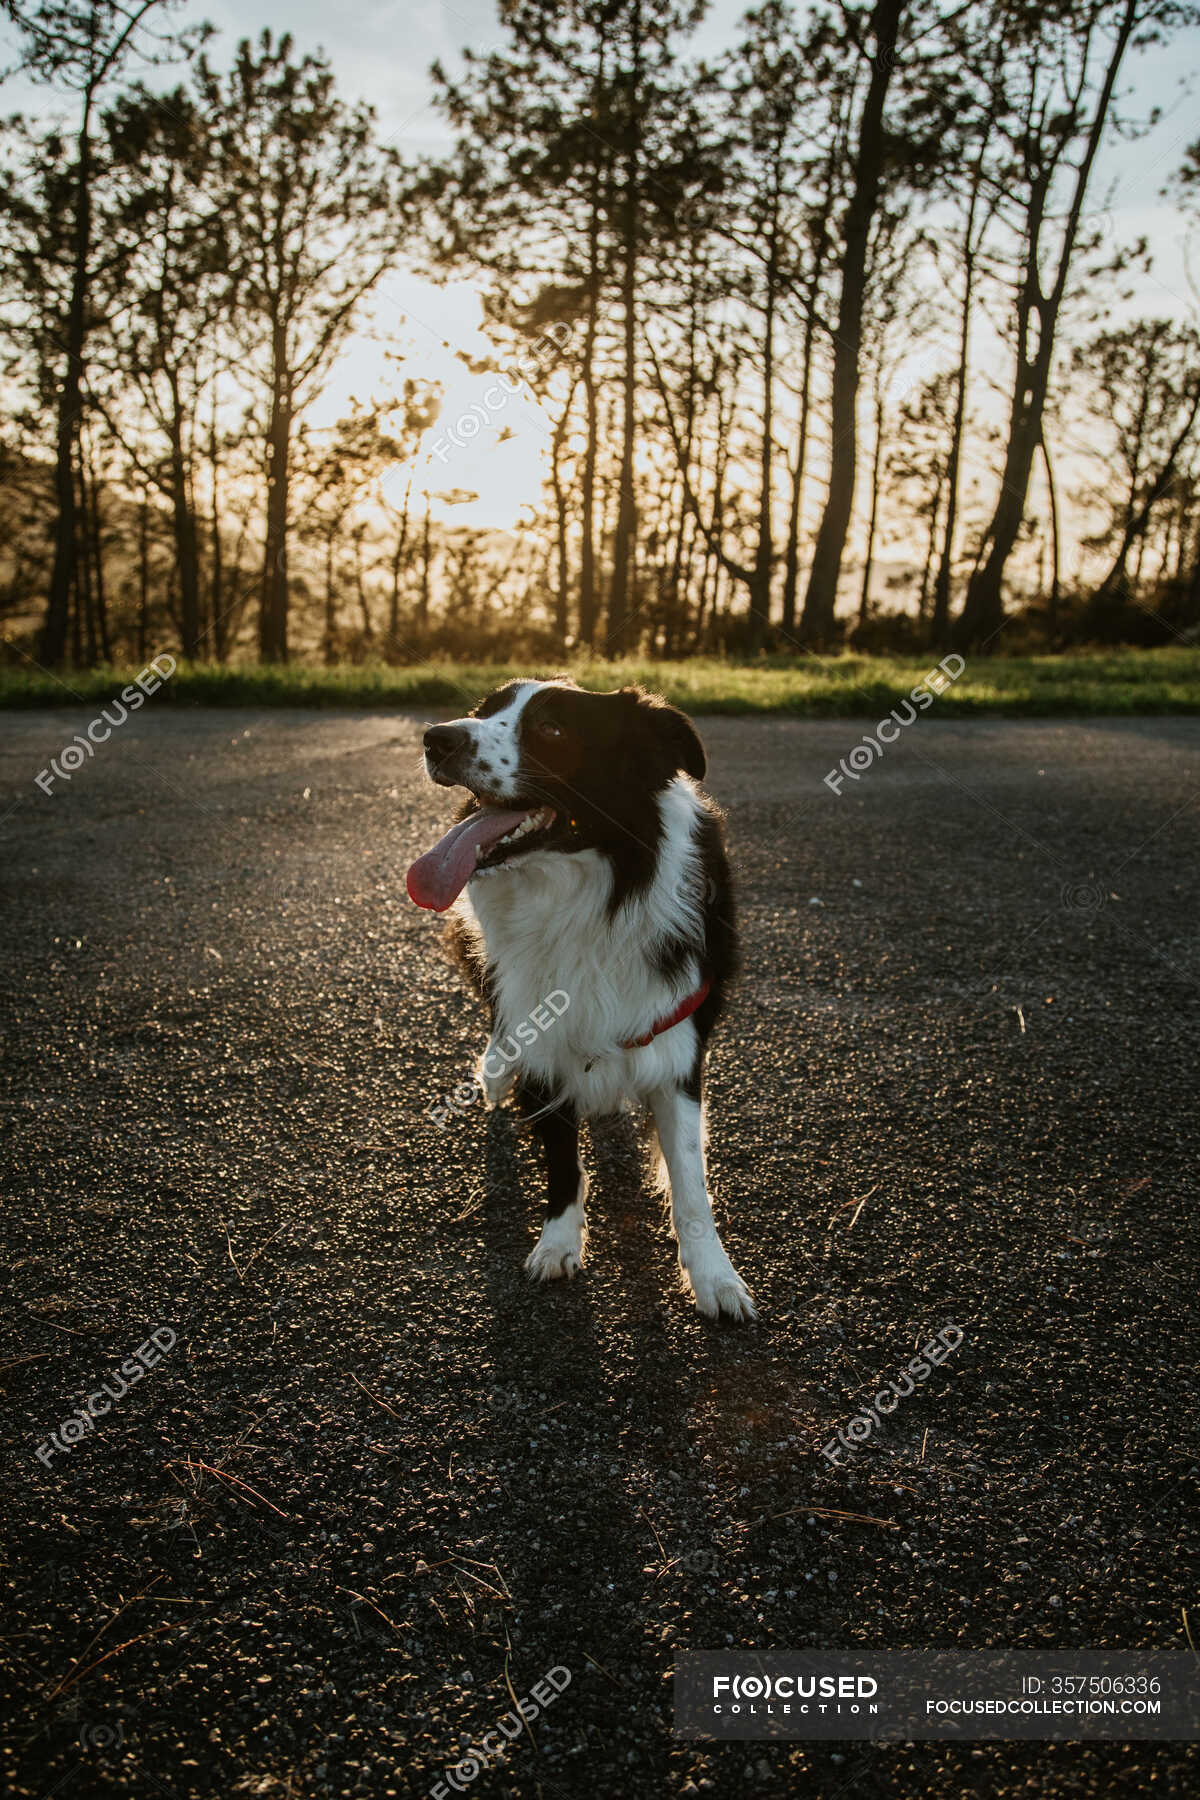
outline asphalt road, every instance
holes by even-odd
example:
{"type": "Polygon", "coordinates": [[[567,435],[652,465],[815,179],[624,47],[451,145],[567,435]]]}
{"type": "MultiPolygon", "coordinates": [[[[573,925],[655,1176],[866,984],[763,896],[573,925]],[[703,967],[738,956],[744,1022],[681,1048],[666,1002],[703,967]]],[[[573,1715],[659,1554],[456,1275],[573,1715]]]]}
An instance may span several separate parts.
{"type": "Polygon", "coordinates": [[[1197,868],[1200,720],[947,724],[927,714],[838,797],[821,780],[863,737],[861,722],[705,721],[713,790],[729,811],[747,969],[711,1060],[712,1184],[728,1247],[761,1308],[754,1328],[706,1324],[675,1287],[672,1248],[628,1120],[592,1133],[591,1268],[569,1289],[534,1290],[521,1274],[541,1195],[530,1147],[511,1116],[470,1105],[439,1131],[425,1114],[469,1075],[483,1023],[403,889],[406,865],[445,825],[450,803],[420,780],[415,716],[177,710],[158,697],[49,795],[34,780],[87,720],[74,710],[0,720],[5,1167],[4,1666],[11,1694],[0,1781],[13,1797],[425,1795],[553,1667],[571,1680],[503,1757],[460,1787],[480,1796],[740,1795],[1073,1797],[1196,1792],[1200,1757],[1187,1745],[699,1745],[671,1735],[672,1669],[679,1648],[981,1646],[1183,1648],[1197,1602],[1196,1287],[1197,868]],[[821,1451],[931,1334],[952,1325],[963,1343],[879,1430],[831,1464],[821,1451]],[[65,1430],[90,1392],[131,1358],[144,1372],[107,1414],[65,1430]]]}

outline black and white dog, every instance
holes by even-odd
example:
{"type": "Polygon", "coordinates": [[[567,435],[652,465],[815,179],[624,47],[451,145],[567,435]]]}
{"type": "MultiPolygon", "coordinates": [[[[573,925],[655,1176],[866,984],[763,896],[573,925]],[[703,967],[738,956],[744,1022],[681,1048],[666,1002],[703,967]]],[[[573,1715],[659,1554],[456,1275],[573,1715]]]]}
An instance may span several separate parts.
{"type": "Polygon", "coordinates": [[[491,1009],[491,1038],[480,1067],[480,1082],[493,1105],[516,1083],[518,1101],[544,1146],[548,1178],[546,1222],[525,1267],[538,1280],[575,1276],[584,1261],[586,1178],[577,1154],[580,1119],[616,1112],[626,1101],[649,1103],[665,1163],[681,1267],[702,1313],[753,1319],[754,1303],[719,1240],[707,1191],[702,1081],[706,1042],[719,1015],[736,958],[731,881],[717,808],[697,785],[706,772],[706,752],[686,715],[635,687],[604,694],[584,691],[566,678],[510,684],[489,696],[466,718],[430,727],[424,734],[426,772],[440,785],[466,787],[472,796],[445,837],[409,869],[408,891],[417,905],[440,912],[454,908],[450,940],[465,973],[491,1009]]]}

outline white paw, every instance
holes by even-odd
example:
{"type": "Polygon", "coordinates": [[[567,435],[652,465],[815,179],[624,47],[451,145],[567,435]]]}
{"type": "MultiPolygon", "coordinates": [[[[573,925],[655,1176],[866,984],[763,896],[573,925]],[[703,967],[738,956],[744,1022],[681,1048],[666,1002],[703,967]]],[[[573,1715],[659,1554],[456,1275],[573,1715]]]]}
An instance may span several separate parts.
{"type": "Polygon", "coordinates": [[[493,1107],[499,1106],[511,1091],[518,1073],[518,1064],[514,1061],[507,1061],[497,1052],[493,1039],[477,1065],[476,1076],[488,1104],[493,1107]]]}
{"type": "Polygon", "coordinates": [[[716,1318],[723,1314],[739,1322],[753,1321],[757,1316],[754,1301],[744,1283],[731,1264],[726,1275],[718,1277],[700,1276],[694,1271],[688,1274],[697,1308],[707,1317],[716,1318]]]}
{"type": "Polygon", "coordinates": [[[545,1223],[538,1243],[525,1261],[524,1268],[531,1278],[538,1281],[575,1278],[584,1265],[584,1208],[581,1201],[576,1201],[557,1217],[545,1223]]]}
{"type": "Polygon", "coordinates": [[[731,1262],[715,1231],[709,1227],[697,1243],[695,1236],[690,1244],[681,1239],[680,1266],[700,1312],[711,1319],[723,1314],[742,1323],[757,1317],[752,1296],[731,1262]]]}

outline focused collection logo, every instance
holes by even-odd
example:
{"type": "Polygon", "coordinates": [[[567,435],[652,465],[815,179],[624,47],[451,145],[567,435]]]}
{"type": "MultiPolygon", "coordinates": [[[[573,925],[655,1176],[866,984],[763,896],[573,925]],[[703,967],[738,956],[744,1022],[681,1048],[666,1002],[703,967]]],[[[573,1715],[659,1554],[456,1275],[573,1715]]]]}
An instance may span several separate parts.
{"type": "Polygon", "coordinates": [[[868,1713],[878,1713],[878,1704],[870,1704],[878,1691],[878,1681],[871,1675],[772,1674],[757,1672],[751,1674],[717,1675],[712,1676],[712,1710],[715,1715],[741,1716],[744,1712],[751,1717],[817,1713],[839,1717],[844,1711],[861,1716],[865,1704],[868,1713]]]}

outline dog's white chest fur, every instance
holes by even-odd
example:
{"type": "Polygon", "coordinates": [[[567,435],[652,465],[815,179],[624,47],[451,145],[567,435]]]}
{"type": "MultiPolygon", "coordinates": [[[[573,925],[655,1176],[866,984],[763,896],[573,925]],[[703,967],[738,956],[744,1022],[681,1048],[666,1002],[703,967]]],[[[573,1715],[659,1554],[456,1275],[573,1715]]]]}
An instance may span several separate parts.
{"type": "Polygon", "coordinates": [[[657,797],[662,830],[652,882],[610,920],[607,909],[613,877],[603,854],[589,848],[574,854],[530,853],[510,868],[473,880],[458,904],[466,929],[477,938],[492,972],[496,1017],[485,1080],[494,1088],[496,1064],[542,1078],[558,1094],[571,1099],[584,1117],[615,1111],[626,1100],[647,1095],[668,1080],[684,1080],[695,1061],[696,1033],[690,1018],[656,1037],[648,1047],[622,1050],[623,1041],[645,1033],[698,985],[701,975],[698,947],[703,941],[704,878],[696,835],[702,807],[690,778],[681,774],[657,797]],[[655,952],[668,940],[695,943],[698,952],[669,983],[655,967],[655,952]],[[545,1028],[543,1004],[551,994],[558,995],[545,1028]]]}

